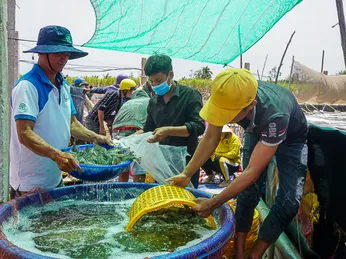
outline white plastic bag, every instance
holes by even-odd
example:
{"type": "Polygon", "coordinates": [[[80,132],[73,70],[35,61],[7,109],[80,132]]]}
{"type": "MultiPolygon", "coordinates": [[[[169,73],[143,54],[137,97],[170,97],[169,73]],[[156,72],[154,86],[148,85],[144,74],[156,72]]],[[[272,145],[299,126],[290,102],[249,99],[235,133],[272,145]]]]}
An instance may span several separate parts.
{"type": "MultiPolygon", "coordinates": [[[[115,145],[120,143],[124,146],[130,148],[137,156],[141,158],[139,165],[144,169],[160,184],[167,184],[165,180],[182,172],[186,165],[186,158],[188,155],[186,147],[179,146],[159,145],[159,143],[148,143],[147,141],[149,137],[152,137],[152,132],[148,132],[143,134],[136,134],[123,138],[119,140],[115,141],[115,145]]],[[[193,188],[193,186],[190,182],[188,186],[193,188]]]]}

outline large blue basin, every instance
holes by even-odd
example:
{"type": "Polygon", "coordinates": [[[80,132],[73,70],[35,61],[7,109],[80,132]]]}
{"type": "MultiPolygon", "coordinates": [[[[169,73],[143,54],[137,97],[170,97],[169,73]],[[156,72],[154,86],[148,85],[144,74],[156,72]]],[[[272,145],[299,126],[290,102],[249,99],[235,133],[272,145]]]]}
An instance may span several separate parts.
{"type": "MultiPolygon", "coordinates": [[[[54,189],[39,193],[34,193],[11,201],[0,206],[0,223],[2,224],[16,216],[17,211],[33,206],[44,206],[48,203],[69,199],[93,200],[106,201],[124,199],[130,199],[135,198],[144,191],[157,185],[158,184],[130,183],[107,183],[103,184],[78,185],[54,189]],[[110,190],[120,194],[116,196],[107,194],[110,190]]],[[[234,213],[228,205],[223,205],[220,210],[218,218],[220,228],[210,237],[191,247],[170,253],[166,253],[152,258],[217,258],[221,258],[223,253],[222,249],[234,234],[234,213]]],[[[41,259],[54,258],[32,253],[11,243],[0,228],[0,258],[6,258],[41,259]]],[[[210,194],[192,189],[188,189],[197,197],[210,197],[210,194]]]]}

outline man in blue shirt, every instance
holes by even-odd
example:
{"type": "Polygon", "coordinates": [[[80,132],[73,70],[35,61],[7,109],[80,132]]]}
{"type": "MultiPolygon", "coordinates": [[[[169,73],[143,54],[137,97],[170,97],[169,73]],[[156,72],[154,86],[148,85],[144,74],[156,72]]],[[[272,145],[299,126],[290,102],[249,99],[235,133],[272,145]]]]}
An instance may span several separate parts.
{"type": "Polygon", "coordinates": [[[38,53],[39,57],[38,64],[34,65],[33,69],[18,80],[12,90],[11,99],[11,109],[12,113],[11,122],[10,169],[11,199],[35,188],[49,189],[62,185],[61,171],[70,172],[76,169],[81,170],[74,156],[68,153],[61,152],[60,150],[67,147],[71,136],[81,140],[112,145],[111,140],[88,130],[78,122],[75,116],[76,112],[70,94],[70,87],[63,77],[61,72],[69,59],[85,57],[88,53],[74,48],[72,44],[72,38],[68,29],[58,26],[48,26],[40,29],[37,46],[25,52],[38,53]]]}

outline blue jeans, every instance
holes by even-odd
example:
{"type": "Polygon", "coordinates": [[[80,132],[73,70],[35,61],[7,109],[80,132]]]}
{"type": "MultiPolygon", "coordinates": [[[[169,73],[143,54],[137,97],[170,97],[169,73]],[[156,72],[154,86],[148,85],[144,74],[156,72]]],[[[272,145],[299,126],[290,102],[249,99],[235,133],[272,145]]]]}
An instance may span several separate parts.
{"type": "MultiPolygon", "coordinates": [[[[290,143],[283,142],[279,146],[275,154],[278,169],[279,183],[279,188],[276,196],[275,201],[259,232],[259,239],[263,240],[269,243],[274,243],[280,235],[296,215],[298,211],[303,192],[307,168],[306,164],[307,148],[306,144],[302,143],[290,143]]],[[[266,168],[255,183],[242,192],[237,199],[237,207],[235,216],[236,220],[236,232],[249,232],[253,219],[254,210],[259,202],[261,195],[261,191],[265,182],[267,174],[266,168]]],[[[243,149],[243,168],[247,167],[253,150],[260,138],[247,132],[245,135],[245,141],[243,149]]]]}

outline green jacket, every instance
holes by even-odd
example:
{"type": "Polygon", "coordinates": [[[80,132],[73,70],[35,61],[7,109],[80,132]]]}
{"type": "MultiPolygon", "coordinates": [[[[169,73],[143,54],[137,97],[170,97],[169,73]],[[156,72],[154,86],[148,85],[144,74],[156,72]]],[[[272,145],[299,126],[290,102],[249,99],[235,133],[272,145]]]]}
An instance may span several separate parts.
{"type": "Polygon", "coordinates": [[[132,96],[131,100],[128,101],[122,105],[115,118],[111,129],[127,126],[135,126],[141,129],[143,129],[147,116],[147,107],[150,99],[147,94],[143,91],[136,91],[136,93],[132,96]]]}

